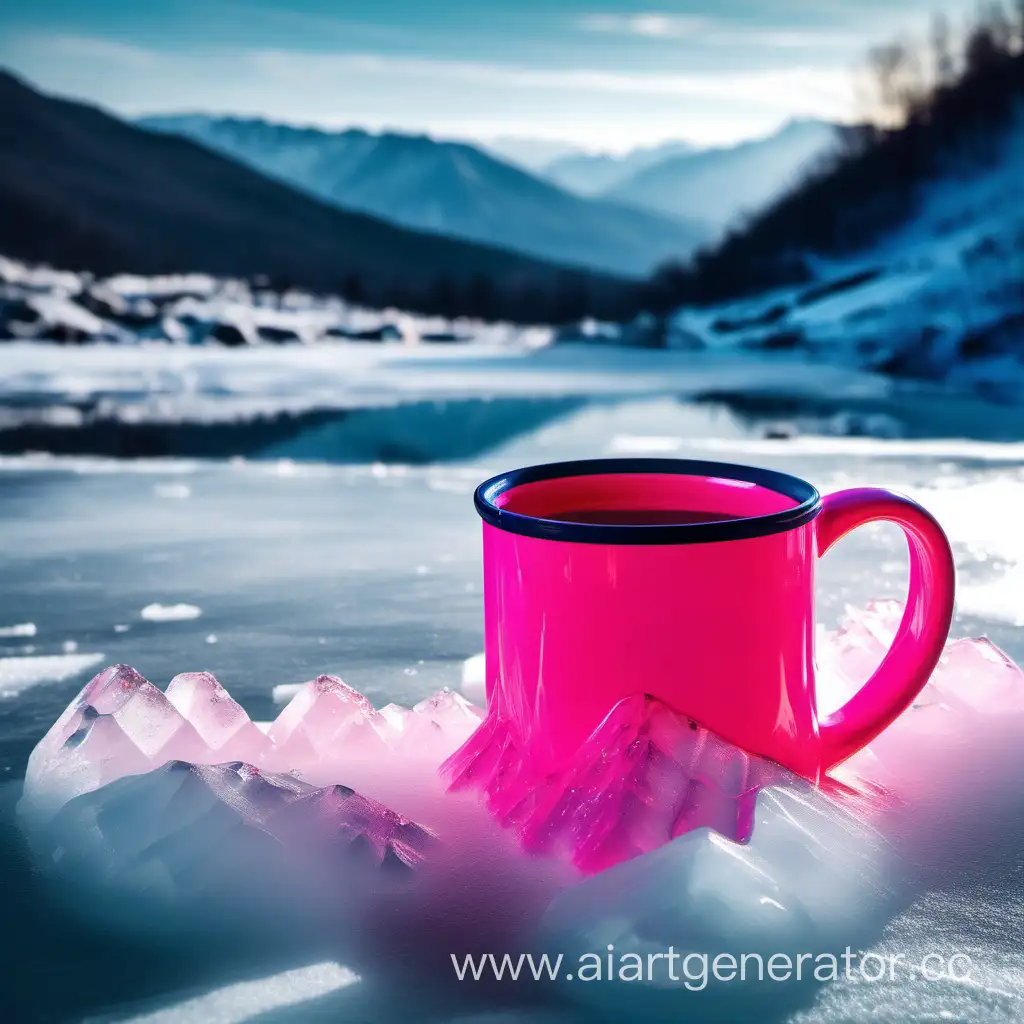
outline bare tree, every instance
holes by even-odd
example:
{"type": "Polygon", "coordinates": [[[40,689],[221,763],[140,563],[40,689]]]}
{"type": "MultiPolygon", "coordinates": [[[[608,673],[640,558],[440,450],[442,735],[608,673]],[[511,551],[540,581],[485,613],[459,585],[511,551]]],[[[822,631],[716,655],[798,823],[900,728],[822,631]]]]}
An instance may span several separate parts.
{"type": "Polygon", "coordinates": [[[873,48],[869,53],[868,61],[876,95],[877,111],[876,117],[885,127],[897,127],[907,122],[928,96],[929,91],[919,54],[909,45],[902,40],[873,48]]]}
{"type": "Polygon", "coordinates": [[[988,25],[996,45],[1002,53],[1008,53],[1013,50],[1015,39],[1015,27],[1010,16],[1001,0],[993,0],[989,4],[985,20],[988,25]]]}
{"type": "Polygon", "coordinates": [[[1013,51],[1015,34],[1013,25],[1002,3],[996,0],[985,4],[980,7],[977,19],[970,32],[965,51],[965,60],[968,71],[977,71],[998,62],[1013,51]]]}
{"type": "MultiPolygon", "coordinates": [[[[956,77],[956,65],[952,47],[952,32],[949,20],[946,16],[940,13],[933,17],[931,28],[931,40],[932,58],[935,80],[939,86],[944,86],[953,82],[956,77]]],[[[1024,0],[1019,1],[1024,7],[1024,0]]]]}

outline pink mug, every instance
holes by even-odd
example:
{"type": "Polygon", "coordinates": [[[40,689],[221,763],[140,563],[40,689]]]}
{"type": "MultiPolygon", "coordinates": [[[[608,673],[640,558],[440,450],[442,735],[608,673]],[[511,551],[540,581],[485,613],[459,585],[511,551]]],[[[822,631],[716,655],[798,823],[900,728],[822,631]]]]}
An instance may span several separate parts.
{"type": "Polygon", "coordinates": [[[603,459],[538,466],[502,474],[481,484],[474,497],[483,524],[486,685],[489,713],[503,718],[536,771],[558,770],[620,700],[641,691],[656,697],[746,751],[767,757],[814,781],[867,744],[907,708],[926,683],[943,650],[953,613],[954,565],[948,541],[934,518],[911,499],[880,489],[851,489],[822,498],[811,484],[785,473],[730,464],[670,459],[603,459]],[[910,573],[907,604],[897,636],[877,671],[842,709],[821,718],[817,713],[814,677],[814,571],[816,559],[856,526],[879,520],[896,522],[909,541],[910,573]]]}

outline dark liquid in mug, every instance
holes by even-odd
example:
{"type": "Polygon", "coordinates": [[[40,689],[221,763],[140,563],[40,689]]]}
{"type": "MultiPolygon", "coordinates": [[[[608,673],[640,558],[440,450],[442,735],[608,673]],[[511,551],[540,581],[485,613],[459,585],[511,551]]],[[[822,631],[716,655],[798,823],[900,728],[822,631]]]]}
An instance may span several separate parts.
{"type": "Polygon", "coordinates": [[[560,522],[608,525],[685,525],[729,521],[734,521],[745,517],[723,512],[680,509],[578,509],[545,516],[544,518],[560,522]]]}

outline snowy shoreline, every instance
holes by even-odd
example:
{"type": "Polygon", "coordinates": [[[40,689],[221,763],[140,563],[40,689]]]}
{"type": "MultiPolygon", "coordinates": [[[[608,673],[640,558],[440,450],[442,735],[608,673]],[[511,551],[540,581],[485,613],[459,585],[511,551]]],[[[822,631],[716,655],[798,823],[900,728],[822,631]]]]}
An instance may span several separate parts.
{"type": "MultiPolygon", "coordinates": [[[[278,444],[315,433],[353,431],[362,439],[408,433],[422,443],[428,431],[514,431],[517,416],[528,426],[583,404],[665,397],[727,408],[776,437],[779,423],[785,432],[920,438],[962,438],[991,441],[1024,439],[1024,406],[994,403],[939,383],[899,380],[831,363],[814,362],[789,354],[724,351],[636,350],[606,346],[564,345],[535,349],[479,344],[435,348],[368,344],[225,349],[161,345],[60,347],[18,341],[0,346],[0,452],[51,451],[58,454],[145,456],[253,455],[267,448],[274,455],[278,444]]],[[[350,454],[356,461],[375,461],[380,455],[368,449],[350,454]]]]}

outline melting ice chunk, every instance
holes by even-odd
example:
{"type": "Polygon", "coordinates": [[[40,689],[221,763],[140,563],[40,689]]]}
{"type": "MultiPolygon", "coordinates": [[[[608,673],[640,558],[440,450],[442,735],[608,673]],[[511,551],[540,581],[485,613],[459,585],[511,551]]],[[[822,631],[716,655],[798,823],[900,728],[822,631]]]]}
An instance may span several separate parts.
{"type": "Polygon", "coordinates": [[[424,865],[436,842],[434,832],[343,783],[348,775],[366,766],[365,751],[429,753],[435,767],[473,730],[483,714],[458,695],[444,691],[409,710],[392,706],[379,713],[364,697],[334,677],[322,676],[300,687],[275,722],[256,724],[209,672],[176,675],[164,693],[128,666],[115,666],[100,673],[84,687],[31,754],[18,815],[41,864],[85,892],[92,885],[126,885],[131,894],[180,907],[208,897],[211,907],[226,907],[224,900],[248,898],[262,889],[297,891],[314,903],[371,893],[380,879],[411,877],[424,865]]]}
{"type": "Polygon", "coordinates": [[[543,919],[544,946],[564,953],[566,961],[613,969],[602,985],[565,985],[562,994],[598,1005],[609,1014],[622,1013],[625,1019],[695,1019],[694,1014],[713,1010],[713,1020],[754,1019],[768,1013],[771,1001],[794,999],[794,986],[815,982],[815,962],[806,960],[799,979],[774,977],[765,972],[774,955],[774,974],[781,974],[787,957],[793,971],[801,953],[829,958],[872,936],[885,920],[897,893],[894,856],[877,832],[811,785],[795,782],[784,787],[769,787],[759,793],[750,842],[740,845],[704,827],[690,832],[648,854],[620,864],[554,897],[543,919]],[[746,957],[742,982],[727,976],[746,957]],[[616,973],[625,965],[642,964],[642,974],[616,973]]]}
{"type": "Polygon", "coordinates": [[[205,766],[172,760],[155,770],[121,779],[70,800],[46,826],[32,833],[33,845],[43,864],[78,890],[101,889],[108,899],[131,896],[135,905],[123,908],[126,916],[144,909],[154,900],[176,912],[199,909],[216,913],[234,905],[252,913],[284,897],[327,905],[362,897],[373,888],[407,875],[423,863],[435,841],[433,833],[340,785],[317,790],[293,776],[268,774],[241,762],[205,766]]]}

